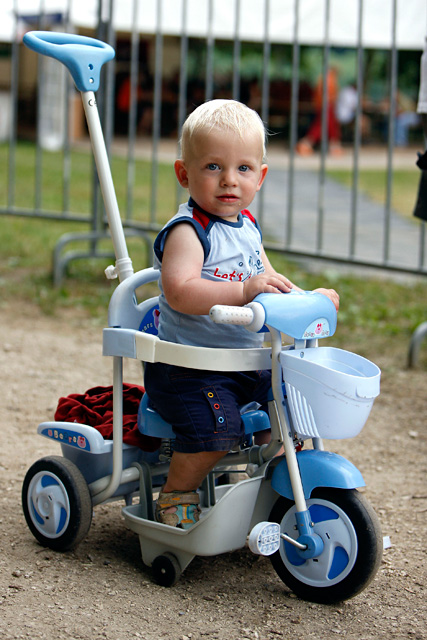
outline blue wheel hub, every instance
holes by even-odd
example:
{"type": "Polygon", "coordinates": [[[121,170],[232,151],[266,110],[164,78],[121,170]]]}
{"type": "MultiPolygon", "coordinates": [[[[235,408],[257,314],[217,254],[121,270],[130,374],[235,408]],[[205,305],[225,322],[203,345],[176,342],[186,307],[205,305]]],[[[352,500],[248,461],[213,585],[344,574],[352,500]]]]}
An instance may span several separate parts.
{"type": "Polygon", "coordinates": [[[281,545],[280,552],[283,563],[291,574],[304,583],[317,587],[327,587],[342,581],[351,572],[357,557],[358,545],[356,532],[348,515],[337,505],[322,499],[309,499],[307,503],[310,522],[311,534],[300,535],[296,522],[299,515],[294,506],[286,513],[281,523],[281,531],[299,542],[308,546],[307,551],[300,550],[290,543],[286,541],[281,545]],[[321,551],[316,553],[316,539],[320,539],[321,543],[317,548],[321,551]]]}
{"type": "Polygon", "coordinates": [[[58,479],[56,475],[50,472],[45,471],[35,474],[29,485],[27,497],[29,510],[31,516],[34,524],[38,531],[48,538],[55,538],[59,537],[64,533],[68,526],[70,517],[70,505],[67,492],[62,482],[58,479]]]}

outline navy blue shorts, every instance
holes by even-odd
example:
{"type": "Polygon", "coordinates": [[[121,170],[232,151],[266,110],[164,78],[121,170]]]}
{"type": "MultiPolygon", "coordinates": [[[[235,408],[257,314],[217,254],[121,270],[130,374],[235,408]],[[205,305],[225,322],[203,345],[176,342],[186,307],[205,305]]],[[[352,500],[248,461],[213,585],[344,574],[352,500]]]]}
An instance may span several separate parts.
{"type": "Polygon", "coordinates": [[[191,369],[158,363],[146,363],[145,368],[144,384],[152,405],[162,418],[171,425],[176,435],[174,450],[184,453],[195,453],[205,451],[228,451],[244,440],[244,430],[239,407],[255,400],[261,405],[266,405],[271,383],[271,371],[235,372],[223,373],[191,369]]]}

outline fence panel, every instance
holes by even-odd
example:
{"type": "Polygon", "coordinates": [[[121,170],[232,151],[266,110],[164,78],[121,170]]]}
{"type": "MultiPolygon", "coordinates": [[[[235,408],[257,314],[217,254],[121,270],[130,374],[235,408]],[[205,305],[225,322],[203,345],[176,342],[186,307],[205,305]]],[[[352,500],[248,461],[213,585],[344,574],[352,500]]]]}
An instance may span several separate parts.
{"type": "MultiPolygon", "coordinates": [[[[106,66],[97,99],[114,174],[117,166],[117,187],[124,224],[129,233],[152,237],[187,195],[175,183],[171,164],[178,151],[178,132],[186,116],[199,103],[217,97],[237,98],[257,109],[271,133],[268,149],[270,174],[253,207],[263,229],[266,248],[294,256],[426,274],[425,222],[395,211],[393,183],[401,168],[413,172],[417,183],[416,150],[425,147],[421,124],[412,110],[411,145],[406,149],[396,148],[402,83],[417,95],[422,44],[410,52],[400,43],[403,8],[401,0],[390,0],[390,21],[383,20],[387,33],[374,46],[364,31],[370,10],[363,0],[348,0],[347,11],[353,14],[351,35],[337,36],[337,25],[342,27],[342,4],[329,0],[314,3],[309,0],[235,0],[179,1],[107,0],[77,0],[57,0],[58,12],[47,12],[44,1],[34,2],[33,16],[23,15],[19,0],[10,0],[14,19],[10,40],[3,49],[10,62],[7,74],[0,66],[0,81],[6,90],[10,116],[7,135],[0,145],[7,169],[7,181],[0,199],[0,214],[85,223],[89,231],[62,240],[54,256],[61,262],[56,272],[59,280],[68,260],[57,257],[68,244],[84,237],[89,241],[88,255],[99,255],[98,240],[106,236],[105,219],[78,96],[70,80],[52,59],[38,58],[21,45],[24,29],[53,29],[82,32],[107,41],[117,50],[116,60],[106,66]],[[338,67],[341,71],[340,84],[356,88],[352,122],[341,127],[341,146],[332,138],[334,97],[327,80],[319,84],[318,139],[312,141],[306,131],[315,119],[314,86],[318,77],[329,79],[338,67]],[[382,168],[385,185],[380,205],[361,190],[361,175],[382,168]],[[28,196],[21,193],[23,164],[30,162],[32,168],[25,181],[34,185],[28,196]],[[60,196],[47,205],[53,179],[60,181],[60,196]],[[312,8],[316,7],[316,38],[307,35],[312,8]],[[348,175],[345,185],[331,172],[345,169],[348,175]],[[399,65],[401,58],[413,75],[399,65]],[[87,196],[75,196],[82,188],[87,196]]],[[[427,7],[415,0],[416,9],[427,27],[427,7]]],[[[411,2],[406,2],[406,14],[411,12],[411,2]]]]}

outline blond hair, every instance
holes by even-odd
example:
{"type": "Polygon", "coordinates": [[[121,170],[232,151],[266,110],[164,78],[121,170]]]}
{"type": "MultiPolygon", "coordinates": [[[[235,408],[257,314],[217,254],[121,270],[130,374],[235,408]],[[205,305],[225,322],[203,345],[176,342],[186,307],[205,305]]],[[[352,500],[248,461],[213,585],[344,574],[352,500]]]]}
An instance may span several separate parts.
{"type": "Polygon", "coordinates": [[[213,129],[229,131],[236,133],[241,139],[245,140],[245,135],[249,132],[253,133],[259,136],[263,159],[266,154],[266,130],[262,121],[257,112],[240,102],[233,100],[217,99],[206,102],[195,109],[188,117],[183,125],[180,139],[181,155],[182,159],[186,159],[192,138],[197,134],[201,132],[209,132],[213,129]]]}

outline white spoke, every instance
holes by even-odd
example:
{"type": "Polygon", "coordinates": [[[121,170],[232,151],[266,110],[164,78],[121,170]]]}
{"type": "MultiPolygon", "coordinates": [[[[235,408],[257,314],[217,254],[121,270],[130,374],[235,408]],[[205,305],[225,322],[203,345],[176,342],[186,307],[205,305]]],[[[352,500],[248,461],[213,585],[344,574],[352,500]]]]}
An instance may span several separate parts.
{"type": "Polygon", "coordinates": [[[65,489],[61,482],[53,475],[46,472],[42,472],[34,477],[30,489],[29,495],[37,516],[33,521],[35,525],[42,533],[48,537],[54,537],[61,534],[63,529],[67,526],[69,517],[69,503],[67,494],[65,489]],[[53,479],[55,483],[46,485],[47,478],[53,479]]]}

